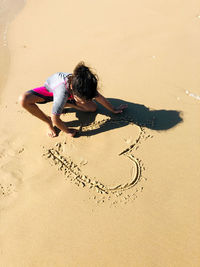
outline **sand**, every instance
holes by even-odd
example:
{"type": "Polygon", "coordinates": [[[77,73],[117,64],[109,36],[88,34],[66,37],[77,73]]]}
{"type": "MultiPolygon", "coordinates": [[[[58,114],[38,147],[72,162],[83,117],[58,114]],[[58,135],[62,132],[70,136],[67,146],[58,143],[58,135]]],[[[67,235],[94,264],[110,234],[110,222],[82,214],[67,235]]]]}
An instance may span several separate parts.
{"type": "MultiPolygon", "coordinates": [[[[200,15],[199,1],[144,1],[140,3],[131,1],[70,1],[58,0],[22,1],[0,0],[0,6],[0,39],[1,74],[0,81],[0,212],[0,267],[30,267],[99,266],[172,267],[199,266],[200,234],[199,230],[200,216],[199,202],[200,176],[200,133],[199,115],[200,88],[199,68],[200,64],[199,39],[200,15]],[[71,72],[76,64],[83,59],[99,76],[99,91],[116,106],[121,103],[128,103],[128,108],[122,115],[114,115],[99,106],[98,113],[90,114],[68,110],[62,117],[69,125],[77,128],[80,132],[78,138],[71,138],[62,132],[54,139],[46,137],[46,125],[29,114],[18,104],[18,96],[28,90],[42,85],[47,77],[58,71],[71,72]]],[[[41,106],[46,113],[51,114],[51,103],[41,106]]]]}

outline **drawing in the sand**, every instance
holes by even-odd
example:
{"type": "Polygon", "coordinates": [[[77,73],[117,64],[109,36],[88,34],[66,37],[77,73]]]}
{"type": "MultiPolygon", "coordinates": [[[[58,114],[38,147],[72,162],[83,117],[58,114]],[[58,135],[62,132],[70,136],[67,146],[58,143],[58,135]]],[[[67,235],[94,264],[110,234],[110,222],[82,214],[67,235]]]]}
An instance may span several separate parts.
{"type": "MultiPolygon", "coordinates": [[[[62,171],[67,180],[70,180],[74,183],[79,186],[86,187],[92,189],[94,189],[97,194],[103,195],[102,198],[103,202],[110,199],[111,197],[114,198],[116,203],[119,202],[115,199],[123,195],[128,191],[138,184],[142,176],[142,171],[145,169],[142,162],[137,158],[133,156],[133,151],[141,142],[147,138],[145,131],[142,127],[137,126],[139,129],[139,133],[135,140],[124,150],[119,152],[118,156],[126,157],[131,162],[132,168],[131,177],[126,177],[126,184],[117,184],[112,187],[102,182],[102,177],[97,178],[87,175],[81,168],[81,164],[78,164],[72,160],[72,158],[64,153],[63,152],[64,143],[57,143],[55,147],[46,149],[44,156],[53,163],[53,165],[58,166],[58,171],[62,171]]],[[[93,125],[89,125],[82,128],[81,131],[86,132],[90,129],[97,129],[102,126],[100,125],[105,123],[106,120],[93,122],[93,125]]],[[[130,125],[133,125],[132,121],[127,118],[108,119],[108,124],[117,124],[126,122],[130,125]]],[[[135,192],[133,194],[135,197],[135,192]]]]}

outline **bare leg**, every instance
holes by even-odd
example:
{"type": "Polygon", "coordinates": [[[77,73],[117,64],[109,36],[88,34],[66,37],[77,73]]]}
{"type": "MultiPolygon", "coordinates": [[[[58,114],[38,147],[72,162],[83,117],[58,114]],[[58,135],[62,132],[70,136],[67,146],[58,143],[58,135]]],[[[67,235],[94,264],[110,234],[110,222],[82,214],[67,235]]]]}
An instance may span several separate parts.
{"type": "Polygon", "coordinates": [[[42,102],[43,100],[43,99],[37,96],[30,93],[26,93],[22,95],[21,95],[19,99],[20,102],[23,108],[24,108],[34,116],[45,122],[48,126],[48,136],[53,137],[57,136],[51,120],[51,117],[46,115],[43,111],[39,109],[39,108],[36,104],[36,102],[42,102]]]}

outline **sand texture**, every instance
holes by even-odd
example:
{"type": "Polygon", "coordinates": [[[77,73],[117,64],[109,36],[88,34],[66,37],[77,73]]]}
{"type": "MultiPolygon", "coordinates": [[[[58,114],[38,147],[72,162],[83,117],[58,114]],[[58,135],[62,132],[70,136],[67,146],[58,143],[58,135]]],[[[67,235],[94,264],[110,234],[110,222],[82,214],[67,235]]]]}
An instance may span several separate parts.
{"type": "MultiPolygon", "coordinates": [[[[147,1],[102,1],[26,0],[0,0],[0,183],[0,267],[139,267],[199,267],[200,259],[200,202],[200,125],[199,121],[200,101],[200,35],[200,8],[199,1],[147,1]],[[115,106],[126,103],[129,107],[121,114],[113,114],[98,104],[98,111],[94,113],[85,113],[66,108],[61,116],[68,127],[74,127],[79,131],[75,139],[60,131],[55,139],[47,137],[45,124],[32,116],[19,105],[18,96],[26,91],[43,85],[47,77],[58,71],[71,72],[77,63],[82,59],[99,75],[99,90],[115,106]]],[[[43,111],[50,115],[53,104],[39,105],[43,111]]]]}

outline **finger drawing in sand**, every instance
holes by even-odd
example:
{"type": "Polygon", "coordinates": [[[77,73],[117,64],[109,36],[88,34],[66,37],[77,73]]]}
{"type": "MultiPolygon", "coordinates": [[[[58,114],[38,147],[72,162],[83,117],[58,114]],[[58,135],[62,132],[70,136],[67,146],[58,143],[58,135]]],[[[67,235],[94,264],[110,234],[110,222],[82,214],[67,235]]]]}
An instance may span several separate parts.
{"type": "Polygon", "coordinates": [[[44,86],[33,89],[26,92],[20,96],[20,102],[23,108],[24,108],[33,115],[43,121],[48,125],[48,134],[51,138],[56,136],[55,126],[62,131],[68,134],[72,137],[76,136],[77,131],[76,129],[67,127],[60,117],[65,107],[74,108],[81,111],[88,112],[96,112],[97,106],[94,100],[101,104],[107,109],[115,114],[122,113],[123,109],[127,107],[127,105],[121,105],[115,108],[110,103],[105,97],[98,92],[98,79],[97,75],[92,72],[90,68],[86,66],[84,62],[80,62],[74,69],[73,73],[58,72],[50,76],[45,82],[44,86]],[[48,102],[53,102],[52,112],[51,116],[46,115],[38,106],[37,104],[44,104],[48,102]]]}

